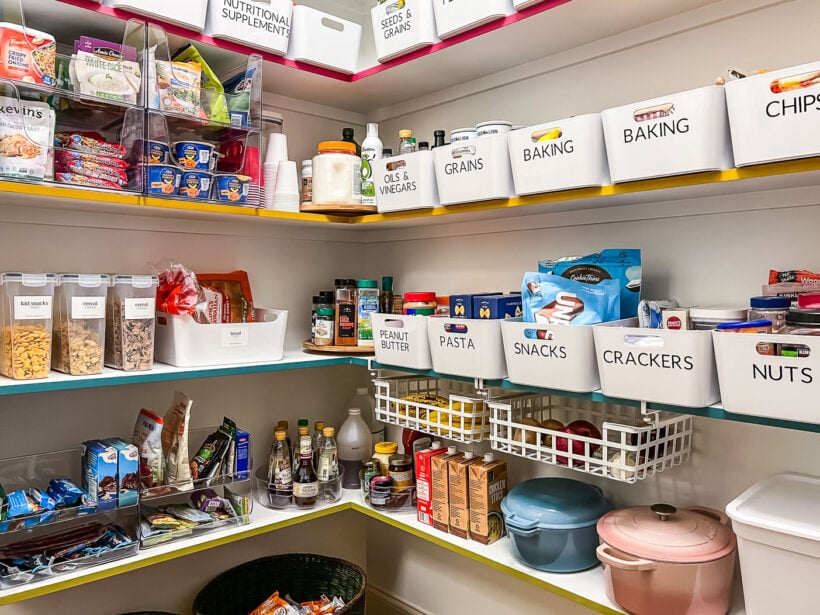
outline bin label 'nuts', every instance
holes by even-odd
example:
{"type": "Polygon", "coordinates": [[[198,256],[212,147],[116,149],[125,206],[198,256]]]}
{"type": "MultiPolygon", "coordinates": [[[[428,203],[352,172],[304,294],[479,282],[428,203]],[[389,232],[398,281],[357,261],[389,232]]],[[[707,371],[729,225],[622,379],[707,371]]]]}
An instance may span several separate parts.
{"type": "Polygon", "coordinates": [[[52,317],[52,296],[14,296],[14,320],[50,320],[52,317]]]}
{"type": "Polygon", "coordinates": [[[155,315],[155,302],[153,298],[127,298],[123,301],[125,302],[124,316],[126,320],[153,319],[155,315]]]}
{"type": "Polygon", "coordinates": [[[105,318],[105,296],[101,296],[87,297],[80,296],[71,298],[71,320],[101,319],[105,318]]]}

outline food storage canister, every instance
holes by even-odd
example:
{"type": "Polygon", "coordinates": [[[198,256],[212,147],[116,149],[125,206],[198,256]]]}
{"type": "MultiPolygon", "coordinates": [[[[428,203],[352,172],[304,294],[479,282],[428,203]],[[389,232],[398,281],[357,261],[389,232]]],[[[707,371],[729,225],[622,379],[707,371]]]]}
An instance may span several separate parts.
{"type": "Polygon", "coordinates": [[[436,294],[433,292],[409,292],[404,294],[403,311],[404,315],[416,315],[429,316],[435,314],[437,305],[436,300],[436,294]]]}
{"type": "Polygon", "coordinates": [[[313,159],[312,201],[314,205],[348,205],[361,203],[361,158],[356,155],[356,149],[355,144],[341,141],[328,141],[319,144],[318,153],[313,159]]]}
{"type": "Polygon", "coordinates": [[[514,487],[502,501],[501,506],[514,556],[526,565],[543,571],[564,573],[581,571],[597,565],[596,550],[598,539],[596,528],[599,519],[614,508],[598,487],[569,479],[551,477],[528,480],[514,487]]]}
{"type": "Polygon", "coordinates": [[[783,332],[793,334],[803,334],[818,335],[816,331],[820,330],[820,310],[816,309],[790,309],[786,316],[786,328],[783,332]]]}
{"type": "Polygon", "coordinates": [[[375,452],[371,458],[379,461],[379,471],[382,476],[387,476],[389,472],[390,457],[398,453],[398,443],[396,442],[383,441],[375,444],[374,449],[375,452]]]}
{"type": "Polygon", "coordinates": [[[679,510],[668,504],[656,504],[612,511],[600,519],[598,527],[601,543],[596,552],[603,565],[608,597],[624,609],[634,615],[723,615],[729,611],[736,556],[737,541],[726,516],[720,512],[702,507],[695,507],[679,510]]]}
{"type": "Polygon", "coordinates": [[[154,275],[113,275],[111,279],[111,285],[107,296],[105,342],[105,365],[126,371],[150,370],[153,366],[156,301],[156,293],[159,279],[154,275]]]}
{"type": "Polygon", "coordinates": [[[495,120],[497,121],[489,121],[480,123],[476,125],[476,133],[478,137],[489,135],[508,134],[512,131],[513,122],[495,120]]]}
{"type": "Polygon", "coordinates": [[[720,323],[738,322],[747,320],[748,312],[747,308],[715,306],[709,306],[707,307],[694,307],[690,309],[690,318],[692,325],[695,330],[714,330],[720,323]]]}
{"type": "Polygon", "coordinates": [[[791,306],[791,301],[788,297],[766,296],[760,296],[750,298],[750,308],[748,312],[748,318],[751,320],[763,319],[772,321],[772,333],[779,333],[786,325],[786,317],[791,306]]]}
{"type": "Polygon", "coordinates": [[[48,273],[35,274],[27,273],[2,273],[0,277],[0,326],[3,336],[3,344],[0,350],[0,373],[13,379],[35,379],[48,377],[51,364],[52,321],[54,288],[57,281],[57,275],[48,273]]]}
{"type": "Polygon", "coordinates": [[[471,140],[477,138],[477,132],[475,128],[460,128],[451,130],[450,136],[450,140],[451,144],[471,140]]]}
{"type": "Polygon", "coordinates": [[[55,295],[52,365],[53,369],[73,375],[100,374],[103,367],[105,332],[106,298],[110,279],[108,275],[67,273],[59,275],[55,295]]]}

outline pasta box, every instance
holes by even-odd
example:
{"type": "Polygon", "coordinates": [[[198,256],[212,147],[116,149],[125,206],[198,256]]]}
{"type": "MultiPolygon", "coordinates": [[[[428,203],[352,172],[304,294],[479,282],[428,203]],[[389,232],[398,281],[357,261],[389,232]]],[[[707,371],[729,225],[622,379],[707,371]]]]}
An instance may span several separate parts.
{"type": "Polygon", "coordinates": [[[473,314],[480,319],[503,319],[516,318],[522,316],[522,297],[521,293],[514,293],[505,295],[490,295],[475,297],[473,300],[473,314]]]}

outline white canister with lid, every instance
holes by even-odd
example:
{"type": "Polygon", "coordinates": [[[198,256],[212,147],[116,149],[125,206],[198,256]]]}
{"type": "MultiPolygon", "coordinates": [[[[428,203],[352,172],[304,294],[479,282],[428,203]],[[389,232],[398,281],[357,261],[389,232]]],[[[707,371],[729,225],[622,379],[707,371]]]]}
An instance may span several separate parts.
{"type": "Polygon", "coordinates": [[[690,309],[690,319],[694,330],[715,330],[718,324],[733,322],[742,322],[748,320],[748,309],[731,306],[707,306],[703,307],[694,307],[690,309]]]}
{"type": "Polygon", "coordinates": [[[476,129],[477,136],[480,137],[490,135],[502,135],[510,133],[513,126],[512,122],[495,120],[497,121],[488,121],[477,124],[476,129]]]}
{"type": "Polygon", "coordinates": [[[355,144],[341,141],[328,141],[319,144],[318,153],[313,159],[312,198],[313,205],[354,205],[361,204],[361,158],[356,155],[355,144]]]}
{"type": "Polygon", "coordinates": [[[455,143],[468,141],[477,138],[477,132],[475,128],[460,128],[458,129],[453,129],[450,134],[450,140],[451,144],[455,143]]]}

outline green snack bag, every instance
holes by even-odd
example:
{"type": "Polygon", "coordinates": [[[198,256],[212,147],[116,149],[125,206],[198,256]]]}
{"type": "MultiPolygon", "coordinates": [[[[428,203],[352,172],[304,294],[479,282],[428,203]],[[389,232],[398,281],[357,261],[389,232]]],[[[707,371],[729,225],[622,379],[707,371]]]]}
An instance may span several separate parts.
{"type": "Polygon", "coordinates": [[[201,68],[201,80],[200,101],[205,112],[210,120],[223,123],[229,123],[230,119],[223,86],[221,82],[202,56],[194,46],[190,44],[172,59],[176,62],[190,62],[199,64],[201,68]]]}

